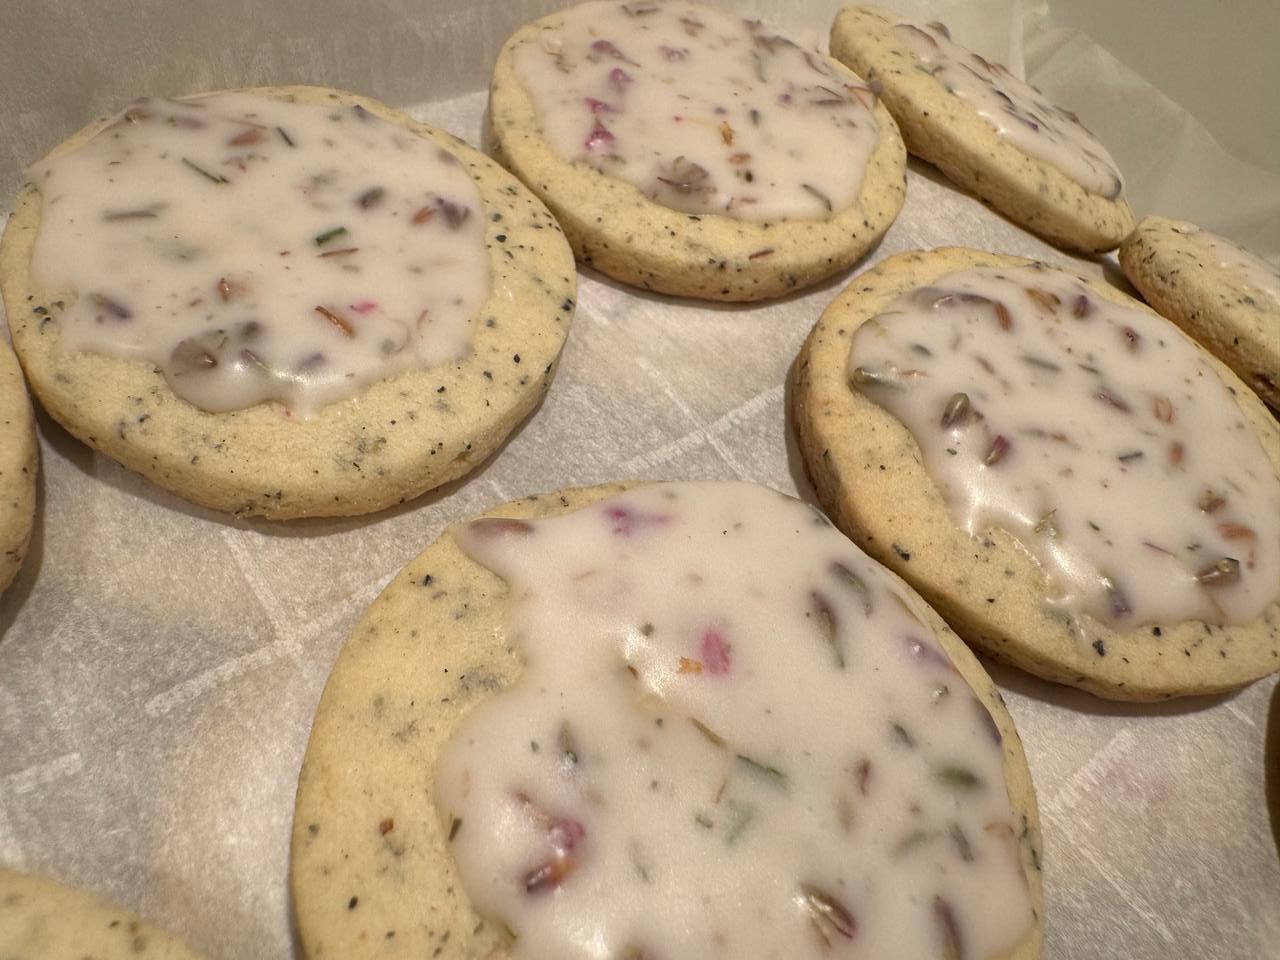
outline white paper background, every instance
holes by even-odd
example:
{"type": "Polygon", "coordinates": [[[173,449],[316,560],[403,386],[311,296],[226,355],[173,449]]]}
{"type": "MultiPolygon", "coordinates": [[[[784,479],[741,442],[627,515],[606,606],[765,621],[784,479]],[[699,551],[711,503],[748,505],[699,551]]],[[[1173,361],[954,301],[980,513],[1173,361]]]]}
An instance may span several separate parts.
{"type": "MultiPolygon", "coordinates": [[[[357,617],[387,581],[449,523],[524,493],[625,478],[744,478],[809,496],[784,415],[784,373],[816,317],[847,277],[786,301],[753,307],[707,307],[641,295],[592,274],[582,274],[577,316],[556,382],[542,407],[497,456],[461,483],[375,518],[273,524],[220,517],[171,498],[81,445],[41,414],[42,491],[31,553],[18,580],[0,602],[0,863],[43,872],[113,897],[219,959],[292,956],[286,879],[293,792],[315,705],[333,659],[357,617]]],[[[1026,743],[1044,820],[1049,958],[1253,958],[1280,956],[1280,862],[1273,824],[1280,819],[1280,698],[1273,678],[1232,695],[1149,707],[1113,704],[993,666],[1026,743]]],[[[447,8],[380,0],[359,10],[364,33],[336,25],[331,4],[317,3],[314,25],[293,1],[274,11],[281,30],[257,29],[240,0],[208,8],[141,0],[97,21],[92,2],[73,9],[52,3],[0,42],[34,50],[98,35],[71,63],[44,62],[46,92],[26,73],[0,109],[0,139],[15,160],[0,181],[16,189],[19,169],[100,109],[136,94],[285,80],[335,82],[406,106],[430,89],[474,92],[413,111],[477,143],[488,59],[511,27],[548,3],[491,1],[447,8]],[[414,59],[433,85],[417,87],[404,70],[414,59]],[[131,44],[158,56],[138,60],[131,44]]],[[[1196,122],[1087,38],[1053,28],[1046,3],[896,3],[947,20],[957,38],[1014,66],[1025,61],[1031,80],[1082,114],[1120,160],[1135,210],[1194,218],[1274,256],[1280,252],[1280,179],[1225,156],[1196,122]]],[[[1068,258],[1014,228],[913,160],[906,208],[868,264],[905,249],[959,243],[1066,262],[1068,258]]],[[[836,1],[739,4],[816,43],[825,36],[836,1]]],[[[1085,266],[1116,279],[1109,260],[1085,266]]]]}

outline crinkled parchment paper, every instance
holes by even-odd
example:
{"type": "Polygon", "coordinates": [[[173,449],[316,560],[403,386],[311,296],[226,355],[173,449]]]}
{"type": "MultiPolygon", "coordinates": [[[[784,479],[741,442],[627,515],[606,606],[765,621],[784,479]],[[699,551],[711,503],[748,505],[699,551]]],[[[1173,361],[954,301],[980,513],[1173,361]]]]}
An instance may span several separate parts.
{"type": "MultiPolygon", "coordinates": [[[[784,416],[784,374],[817,315],[848,277],[785,301],[750,307],[709,307],[641,295],[586,272],[560,373],[543,406],[496,457],[463,482],[375,518],[276,525],[213,515],[166,495],[78,443],[41,414],[42,491],[31,555],[0,609],[0,863],[48,873],[113,897],[222,960],[292,955],[286,880],[291,803],[310,724],[329,667],[356,618],[394,573],[454,521],[526,492],[626,478],[742,478],[809,495],[784,416]]],[[[993,667],[1026,743],[1043,813],[1048,904],[1047,955],[1052,958],[1255,958],[1280,956],[1280,862],[1267,798],[1276,807],[1280,698],[1271,679],[1229,696],[1142,707],[1110,703],[993,667]]],[[[0,49],[0,187],[11,198],[25,166],[92,116],[141,92],[167,94],[266,82],[318,82],[347,87],[396,103],[476,144],[491,57],[513,26],[554,6],[544,2],[374,2],[188,3],[45,0],[8,9],[0,49]]],[[[1086,36],[1055,28],[1047,4],[986,1],[890,4],[926,19],[944,18],[958,39],[1010,64],[1082,115],[1110,147],[1126,173],[1135,211],[1190,217],[1274,257],[1280,252],[1280,178],[1227,157],[1199,124],[1086,36]]],[[[1112,260],[1074,261],[1011,226],[913,160],[903,214],[864,266],[904,249],[958,243],[1075,264],[1120,283],[1112,260]]],[[[835,0],[740,4],[824,48],[835,0]]]]}

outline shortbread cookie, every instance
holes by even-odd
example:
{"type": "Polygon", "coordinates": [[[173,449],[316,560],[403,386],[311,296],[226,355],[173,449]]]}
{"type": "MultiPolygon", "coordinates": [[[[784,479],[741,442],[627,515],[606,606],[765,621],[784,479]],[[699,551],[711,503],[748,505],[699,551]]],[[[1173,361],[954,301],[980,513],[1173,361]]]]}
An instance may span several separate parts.
{"type": "Polygon", "coordinates": [[[14,343],[33,389],[46,409],[74,435],[179,496],[219,510],[277,518],[360,514],[401,502],[471,470],[533,409],[548,386],[573,313],[576,280],[570,252],[548,211],[506,171],[458,140],[365,98],[309,86],[135,102],[123,115],[85,128],[34,168],[0,246],[0,279],[14,343]],[[112,185],[105,199],[94,176],[112,185]]]}
{"type": "Polygon", "coordinates": [[[624,283],[665,293],[716,300],[749,301],[784,295],[849,267],[879,239],[899,212],[905,195],[905,150],[893,120],[863,81],[830,59],[802,49],[758,22],[685,2],[593,2],[556,13],[522,27],[506,42],[495,64],[489,109],[489,139],[493,154],[536,192],[558,218],[579,260],[624,283]]]}
{"type": "Polygon", "coordinates": [[[38,449],[31,406],[18,362],[7,344],[0,343],[0,589],[7,587],[16,576],[27,550],[33,526],[38,449]]]}
{"type": "Polygon", "coordinates": [[[168,934],[151,926],[118,907],[89,893],[67,887],[46,878],[0,869],[0,956],[7,960],[125,960],[130,957],[145,960],[195,960],[199,956],[168,934]]]}
{"type": "Polygon", "coordinates": [[[1280,412],[1280,270],[1231,242],[1187,222],[1146,216],[1120,246],[1119,259],[1125,274],[1152,307],[1179,326],[1227,364],[1274,409],[1280,412]]]}
{"type": "Polygon", "coordinates": [[[1280,428],[1233,373],[1156,314],[1112,288],[1020,259],[957,248],[897,255],[859,277],[822,315],[792,370],[792,415],[808,472],[829,515],[856,542],[912,583],[970,644],[1043,677],[1114,698],[1141,700],[1228,690],[1280,668],[1280,428]]]}
{"type": "Polygon", "coordinates": [[[942,24],[907,24],[869,7],[848,7],[838,14],[831,31],[831,54],[871,82],[898,123],[909,151],[939,168],[947,177],[1017,224],[1066,249],[1097,253],[1115,248],[1134,226],[1133,214],[1121,194],[1123,182],[1113,160],[1071,112],[1050,104],[1038,91],[1011,75],[1002,65],[990,62],[953,42],[942,24]]]}
{"type": "Polygon", "coordinates": [[[923,943],[936,955],[1039,957],[1043,909],[1035,796],[1017,733],[991,681],[968,650],[909,588],[856,550],[810,507],[762,488],[738,484],[672,484],[575,490],[515,502],[443,535],[392,582],[358,624],[335,664],[319,706],[299,781],[290,878],[300,940],[305,957],[417,957],[584,956],[582,943],[602,945],[592,956],[705,956],[697,938],[713,929],[727,956],[744,956],[743,936],[788,937],[787,957],[842,956],[853,937],[888,959],[923,943]],[[689,881],[708,874],[734,895],[668,904],[689,881]],[[782,856],[785,896],[735,912],[770,890],[782,856]],[[905,817],[884,804],[906,792],[918,802],[914,817],[905,817]],[[685,924],[685,951],[661,952],[673,925],[685,924]],[[803,798],[833,770],[840,781],[811,806],[803,798]],[[641,819],[631,839],[617,832],[630,809],[641,819]],[[640,785],[631,803],[609,773],[640,785]],[[780,681],[785,693],[761,703],[760,688],[780,681]],[[659,821],[644,816],[650,804],[672,805],[659,821]],[[550,597],[571,598],[559,615],[543,602],[550,597]],[[495,905],[494,896],[514,898],[525,910],[495,905]],[[516,709],[514,739],[501,732],[516,709]],[[566,944],[570,928],[592,934],[566,944]]]}

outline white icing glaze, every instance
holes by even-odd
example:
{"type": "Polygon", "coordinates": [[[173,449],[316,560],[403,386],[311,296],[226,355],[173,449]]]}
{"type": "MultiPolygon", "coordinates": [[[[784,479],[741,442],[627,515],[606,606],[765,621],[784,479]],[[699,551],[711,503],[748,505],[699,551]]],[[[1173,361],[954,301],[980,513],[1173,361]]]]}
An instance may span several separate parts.
{"type": "Polygon", "coordinates": [[[721,214],[745,220],[821,219],[854,203],[859,192],[867,162],[879,139],[870,89],[853,81],[825,58],[804,50],[760,24],[701,5],[637,1],[586,3],[560,13],[563,24],[514,49],[515,72],[535,104],[543,137],[563,159],[583,162],[632,184],[654,201],[684,212],[721,214]]]}
{"type": "Polygon", "coordinates": [[[1198,620],[1210,623],[1244,623],[1259,615],[1280,593],[1280,479],[1228,390],[1202,353],[1167,322],[1147,311],[1102,300],[1067,273],[1038,266],[981,268],[950,274],[903,296],[855,332],[849,361],[851,383],[909,427],[952,514],[970,535],[1001,526],[1023,542],[1046,571],[1051,602],[1073,615],[1082,612],[1119,627],[1198,620]]]}
{"type": "Polygon", "coordinates": [[[207,411],[229,411],[276,399],[303,416],[402,370],[449,362],[468,350],[471,327],[489,292],[482,208],[477,188],[458,160],[431,142],[356,106],[294,104],[246,93],[226,93],[179,101],[143,99],[76,151],[36,164],[31,175],[42,196],[42,215],[31,268],[36,284],[64,296],[66,308],[56,313],[63,348],[147,360],[160,367],[174,392],[207,411]]]}
{"type": "Polygon", "coordinates": [[[1091,192],[1115,200],[1124,188],[1119,168],[1103,145],[1082,126],[1075,114],[1052,104],[1035,88],[1011,74],[1002,64],[993,63],[953,42],[943,24],[933,23],[922,26],[901,23],[894,28],[895,35],[916,55],[922,69],[934,76],[948,91],[968,102],[1001,136],[1027,154],[1048,163],[1091,192]]]}
{"type": "Polygon", "coordinates": [[[464,887],[476,908],[517,934],[512,953],[521,960],[731,958],[915,958],[929,956],[989,957],[1021,940],[1031,924],[1029,893],[1021,869],[996,726],[888,576],[808,506],[759,486],[705,483],[648,485],[553,520],[479,520],[453,531],[461,546],[510,585],[507,633],[526,663],[518,683],[468,713],[437,765],[437,800],[464,887]]]}

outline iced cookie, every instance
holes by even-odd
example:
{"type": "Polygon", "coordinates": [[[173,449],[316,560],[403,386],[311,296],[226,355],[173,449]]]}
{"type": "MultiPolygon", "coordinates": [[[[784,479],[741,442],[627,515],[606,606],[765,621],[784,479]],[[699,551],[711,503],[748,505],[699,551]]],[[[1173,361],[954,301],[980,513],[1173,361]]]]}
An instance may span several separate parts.
{"type": "Polygon", "coordinates": [[[523,500],[448,531],[398,576],[366,614],[339,656],[319,707],[299,783],[292,849],[292,891],[303,954],[309,957],[575,958],[706,957],[1040,957],[1043,912],[1036,805],[1021,745],[995,688],[967,649],[908,587],[856,549],[811,507],[759,486],[703,483],[578,490],[523,500]]]}
{"type": "Polygon", "coordinates": [[[867,551],[909,580],[970,644],[1050,680],[1076,685],[1106,697],[1141,700],[1226,690],[1280,669],[1280,428],[1234,374],[1157,314],[1111,288],[1034,262],[958,248],[900,254],[858,277],[822,315],[793,368],[792,414],[808,473],[832,519],[867,551]]]}
{"type": "Polygon", "coordinates": [[[130,957],[145,960],[197,960],[198,955],[169,935],[145,923],[116,906],[89,893],[64,886],[51,880],[0,868],[0,956],[7,960],[125,960],[130,957]]]}
{"type": "Polygon", "coordinates": [[[576,281],[570,252],[548,211],[508,173],[460,141],[364,98],[310,86],[135,101],[123,114],[87,127],[33,168],[0,247],[0,279],[14,344],[33,390],[47,410],[77,437],[183,498],[220,510],[278,518],[365,513],[404,501],[469,471],[493,451],[545,393],[572,316],[576,281]]]}
{"type": "Polygon", "coordinates": [[[901,24],[892,16],[868,7],[847,7],[836,17],[831,34],[831,54],[872,83],[897,121],[909,151],[939,168],[947,177],[1020,226],[1062,247],[1087,253],[1114,249],[1134,226],[1133,214],[1122,196],[1123,181],[1114,160],[1072,112],[1049,103],[1039,91],[1012,75],[1007,69],[955,44],[944,24],[901,24]]]}
{"type": "Polygon", "coordinates": [[[1119,259],[1126,276],[1157,311],[1172,320],[1229,366],[1274,409],[1280,411],[1280,270],[1228,240],[1189,223],[1158,217],[1145,217],[1121,245],[1119,259]]]}
{"type": "Polygon", "coordinates": [[[660,292],[715,300],[746,301],[781,296],[849,267],[880,238],[899,212],[905,193],[905,150],[893,120],[863,81],[827,57],[805,50],[756,21],[692,3],[634,1],[584,3],[523,26],[506,42],[495,64],[489,110],[489,137],[494,155],[534,190],[556,215],[579,260],[625,283],[660,292]]]}
{"type": "Polygon", "coordinates": [[[0,591],[8,586],[16,576],[27,550],[32,530],[36,500],[37,446],[32,411],[19,365],[8,345],[0,341],[0,591]]]}

